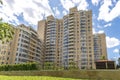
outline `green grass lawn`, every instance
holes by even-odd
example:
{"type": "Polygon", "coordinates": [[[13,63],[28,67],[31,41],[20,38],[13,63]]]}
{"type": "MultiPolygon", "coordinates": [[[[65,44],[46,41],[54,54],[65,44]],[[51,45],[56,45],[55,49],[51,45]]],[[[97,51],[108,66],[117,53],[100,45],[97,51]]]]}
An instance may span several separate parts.
{"type": "Polygon", "coordinates": [[[65,78],[55,77],[41,76],[2,76],[1,74],[0,79],[1,80],[86,80],[84,79],[79,79],[65,78]]]}

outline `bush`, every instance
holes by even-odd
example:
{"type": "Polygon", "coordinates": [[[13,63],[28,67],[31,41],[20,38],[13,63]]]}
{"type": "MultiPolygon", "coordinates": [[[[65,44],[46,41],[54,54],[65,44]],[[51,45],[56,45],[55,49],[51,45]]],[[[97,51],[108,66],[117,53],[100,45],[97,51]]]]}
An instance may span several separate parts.
{"type": "Polygon", "coordinates": [[[38,68],[37,69],[37,64],[35,63],[24,63],[26,64],[21,64],[7,65],[1,65],[0,67],[0,71],[12,71],[25,70],[37,70],[38,68]]]}

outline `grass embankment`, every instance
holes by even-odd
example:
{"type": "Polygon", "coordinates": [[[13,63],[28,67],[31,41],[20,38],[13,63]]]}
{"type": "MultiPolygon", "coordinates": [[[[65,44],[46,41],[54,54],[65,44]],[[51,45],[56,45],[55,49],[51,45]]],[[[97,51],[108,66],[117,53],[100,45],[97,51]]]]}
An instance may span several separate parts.
{"type": "Polygon", "coordinates": [[[87,80],[85,79],[79,79],[65,78],[55,77],[41,76],[0,76],[0,80],[87,80]]]}
{"type": "MultiPolygon", "coordinates": [[[[80,79],[85,80],[83,79],[90,80],[120,80],[120,70],[82,70],[68,71],[62,70],[64,71],[53,71],[55,70],[51,71],[47,71],[49,70],[45,71],[40,70],[42,71],[37,70],[39,71],[0,71],[0,75],[12,76],[30,76],[32,77],[37,76],[41,77],[39,76],[46,76],[55,77],[52,79],[50,80],[58,80],[56,79],[58,78],[54,79],[56,77],[63,78],[61,79],[57,79],[59,80],[67,80],[67,78],[72,78],[69,80],[77,80],[75,79],[82,80],[80,79]]],[[[2,80],[5,78],[1,79],[0,77],[0,80],[2,80]]],[[[42,80],[46,80],[44,79],[39,79],[42,80]]],[[[22,79],[20,80],[24,80],[26,79],[22,79]]],[[[8,79],[11,80],[13,79],[8,79]]]]}

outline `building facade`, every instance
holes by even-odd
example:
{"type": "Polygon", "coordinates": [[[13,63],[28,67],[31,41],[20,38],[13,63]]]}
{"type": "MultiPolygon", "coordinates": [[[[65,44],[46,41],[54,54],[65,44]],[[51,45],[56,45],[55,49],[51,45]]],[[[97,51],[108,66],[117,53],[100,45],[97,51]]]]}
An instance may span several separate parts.
{"type": "Polygon", "coordinates": [[[6,43],[2,44],[1,42],[0,47],[0,64],[10,64],[11,63],[10,58],[10,54],[11,50],[10,46],[12,45],[8,44],[4,44],[6,43]]]}
{"type": "MultiPolygon", "coordinates": [[[[44,63],[48,63],[52,65],[54,65],[55,68],[57,66],[58,67],[62,65],[61,62],[62,59],[61,58],[62,54],[61,56],[62,52],[60,51],[62,51],[61,47],[62,49],[62,37],[61,39],[62,35],[62,31],[61,31],[63,27],[62,26],[62,20],[59,20],[55,18],[51,15],[49,16],[48,16],[46,20],[39,21],[38,24],[38,32],[37,30],[38,34],[42,34],[43,37],[44,35],[44,41],[43,39],[45,47],[44,51],[45,49],[44,59],[44,63]],[[43,30],[43,31],[41,30],[42,28],[43,30]]],[[[39,35],[40,37],[42,36],[40,35],[39,35]]]]}
{"type": "Polygon", "coordinates": [[[107,60],[108,59],[107,56],[106,41],[106,35],[103,33],[99,34],[95,34],[93,35],[94,41],[94,54],[95,58],[94,56],[95,61],[100,60],[107,60]]]}
{"type": "Polygon", "coordinates": [[[93,44],[92,27],[92,11],[81,11],[83,10],[78,11],[76,7],[70,9],[70,13],[67,15],[63,17],[63,24],[64,28],[63,35],[64,35],[63,40],[63,63],[65,67],[70,67],[74,64],[81,69],[89,69],[94,68],[94,57],[93,44]]]}
{"type": "Polygon", "coordinates": [[[78,11],[76,7],[70,9],[70,13],[69,14],[64,16],[63,19],[57,19],[52,16],[52,15],[47,17],[44,24],[43,25],[43,20],[38,22],[39,26],[38,31],[39,34],[42,34],[42,31],[40,30],[39,29],[44,26],[44,41],[46,49],[45,50],[45,62],[53,62],[55,66],[61,66],[68,69],[72,67],[76,67],[82,69],[89,69],[94,68],[94,50],[93,43],[92,26],[92,11],[78,11]]]}
{"type": "Polygon", "coordinates": [[[38,37],[38,36],[37,32],[30,27],[25,26],[25,25],[22,24],[18,26],[15,29],[15,33],[13,38],[14,39],[10,41],[10,43],[3,44],[1,47],[6,47],[6,49],[4,48],[1,49],[1,53],[2,55],[0,57],[0,63],[3,64],[16,64],[21,63],[32,62],[36,62],[41,64],[42,66],[43,60],[43,50],[42,52],[43,45],[41,41],[38,37]],[[3,55],[4,54],[6,55],[3,55]],[[5,58],[7,59],[4,59],[5,58]]]}

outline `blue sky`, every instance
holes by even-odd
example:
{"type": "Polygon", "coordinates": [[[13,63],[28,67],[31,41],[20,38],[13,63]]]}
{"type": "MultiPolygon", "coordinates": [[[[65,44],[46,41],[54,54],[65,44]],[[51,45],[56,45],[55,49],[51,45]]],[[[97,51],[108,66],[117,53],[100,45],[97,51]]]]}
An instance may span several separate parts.
{"type": "Polygon", "coordinates": [[[37,29],[37,22],[40,20],[45,19],[45,17],[52,14],[53,15],[57,18],[62,18],[64,14],[65,15],[69,13],[69,8],[76,6],[77,6],[78,10],[86,10],[91,9],[93,14],[93,33],[105,33],[106,35],[106,39],[107,49],[108,59],[111,60],[117,60],[118,57],[120,57],[119,55],[120,43],[120,0],[3,0],[4,5],[0,5],[0,17],[2,17],[5,22],[8,22],[14,24],[14,25],[23,24],[29,25],[34,27],[34,29],[37,29]]]}

